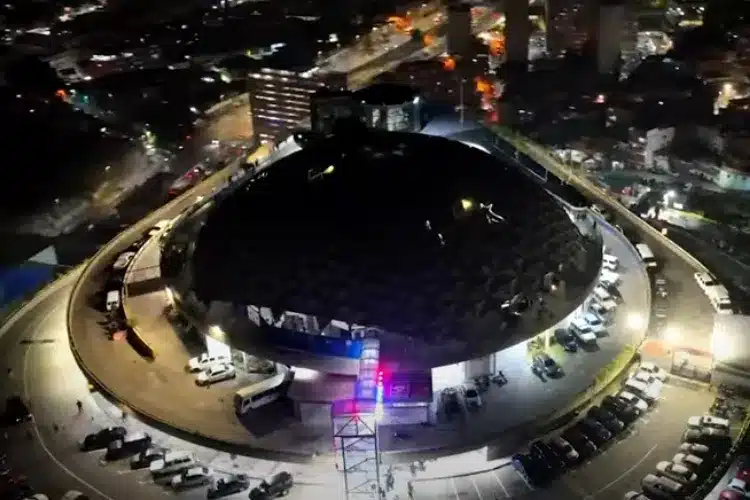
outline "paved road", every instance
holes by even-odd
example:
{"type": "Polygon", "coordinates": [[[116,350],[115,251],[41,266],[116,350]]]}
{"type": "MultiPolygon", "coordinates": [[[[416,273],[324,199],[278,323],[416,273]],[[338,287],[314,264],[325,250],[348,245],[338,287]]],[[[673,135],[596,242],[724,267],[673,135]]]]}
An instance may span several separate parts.
{"type": "Polygon", "coordinates": [[[713,399],[713,395],[704,389],[689,388],[676,384],[665,385],[663,400],[651,411],[634,424],[633,428],[592,460],[567,474],[547,488],[539,489],[532,487],[510,466],[474,475],[415,483],[415,499],[474,500],[490,500],[511,498],[576,500],[587,499],[620,499],[627,491],[639,489],[639,483],[643,476],[653,471],[657,462],[671,459],[681,441],[681,435],[688,417],[705,412],[713,399]]]}

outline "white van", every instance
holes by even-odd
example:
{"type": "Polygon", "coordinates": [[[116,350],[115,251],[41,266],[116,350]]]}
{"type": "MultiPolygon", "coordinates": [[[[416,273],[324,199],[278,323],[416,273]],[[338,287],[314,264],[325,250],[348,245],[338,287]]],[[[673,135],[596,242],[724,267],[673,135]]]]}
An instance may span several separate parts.
{"type": "Polygon", "coordinates": [[[653,268],[657,266],[658,262],[654,254],[648,245],[644,243],[639,243],[635,245],[635,247],[639,254],[644,265],[648,268],[653,268]]]}
{"type": "Polygon", "coordinates": [[[163,478],[174,475],[195,465],[195,462],[192,453],[184,451],[167,452],[163,459],[159,459],[154,461],[149,465],[149,469],[154,479],[163,478]]]}
{"type": "Polygon", "coordinates": [[[285,369],[269,378],[242,389],[235,393],[234,403],[236,414],[241,415],[245,414],[251,409],[261,407],[278,399],[285,387],[285,384],[289,379],[290,372],[285,369]]]}
{"type": "Polygon", "coordinates": [[[712,305],[717,313],[717,314],[728,315],[734,314],[732,303],[728,291],[724,285],[716,285],[704,289],[709,301],[712,305]]]}
{"type": "Polygon", "coordinates": [[[119,309],[121,304],[121,292],[118,290],[111,290],[107,292],[105,305],[108,312],[115,311],[119,309]]]}

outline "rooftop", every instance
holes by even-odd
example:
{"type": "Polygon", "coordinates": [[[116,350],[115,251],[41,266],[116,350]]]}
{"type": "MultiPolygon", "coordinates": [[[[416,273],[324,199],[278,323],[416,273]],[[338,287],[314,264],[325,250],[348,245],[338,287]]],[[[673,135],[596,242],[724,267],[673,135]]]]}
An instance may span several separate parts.
{"type": "MultiPolygon", "coordinates": [[[[601,258],[601,245],[590,242],[578,230],[558,202],[518,170],[472,147],[447,139],[413,134],[369,131],[358,137],[327,137],[283,159],[228,197],[210,212],[198,236],[192,262],[195,294],[202,300],[258,305],[316,315],[323,324],[332,319],[376,327],[435,347],[462,344],[441,353],[441,364],[467,359],[467,351],[488,353],[519,339],[518,316],[507,309],[508,303],[535,311],[532,318],[549,326],[572,310],[594,281],[601,258]],[[558,279],[565,284],[561,307],[550,307],[555,298],[544,299],[551,309],[530,307],[558,279]]],[[[525,322],[523,334],[536,334],[541,324],[525,322]]]]}

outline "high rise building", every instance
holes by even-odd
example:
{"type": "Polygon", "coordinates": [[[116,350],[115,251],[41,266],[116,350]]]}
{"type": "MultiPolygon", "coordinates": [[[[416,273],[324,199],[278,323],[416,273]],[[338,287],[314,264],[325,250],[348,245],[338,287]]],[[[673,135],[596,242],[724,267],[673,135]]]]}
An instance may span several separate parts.
{"type": "Polygon", "coordinates": [[[521,64],[525,65],[528,61],[529,41],[530,34],[529,9],[529,1],[521,0],[523,1],[511,1],[505,2],[505,14],[506,18],[505,29],[505,62],[521,64]]]}
{"type": "Polygon", "coordinates": [[[554,58],[565,54],[568,50],[580,51],[595,30],[597,15],[597,0],[546,0],[547,53],[554,58]]]}
{"type": "Polygon", "coordinates": [[[446,46],[448,54],[464,57],[468,57],[473,46],[473,37],[471,21],[471,9],[469,5],[457,2],[448,5],[447,12],[446,35],[446,46]]]}
{"type": "Polygon", "coordinates": [[[287,137],[293,130],[303,127],[303,123],[310,117],[310,105],[313,94],[323,88],[342,90],[346,88],[346,75],[331,73],[323,74],[314,70],[302,71],[265,67],[248,74],[248,88],[254,132],[261,141],[277,142],[287,137]]]}
{"type": "Polygon", "coordinates": [[[601,0],[598,10],[598,19],[594,33],[596,46],[596,60],[599,73],[611,75],[619,71],[624,27],[626,23],[626,6],[622,0],[601,0]]]}

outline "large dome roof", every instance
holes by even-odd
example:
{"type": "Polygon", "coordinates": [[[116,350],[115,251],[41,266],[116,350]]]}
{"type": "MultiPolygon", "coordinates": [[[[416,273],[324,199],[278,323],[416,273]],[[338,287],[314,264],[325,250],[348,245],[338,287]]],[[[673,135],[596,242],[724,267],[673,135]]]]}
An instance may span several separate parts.
{"type": "Polygon", "coordinates": [[[322,139],[279,161],[225,198],[209,213],[198,237],[193,258],[194,288],[199,299],[272,307],[276,311],[290,310],[362,325],[374,326],[425,341],[449,338],[494,337],[508,325],[503,304],[522,293],[533,302],[549,282],[550,271],[587,292],[600,265],[587,263],[601,257],[601,247],[585,240],[559,203],[526,176],[482,151],[447,139],[407,133],[371,132],[322,139]]]}

